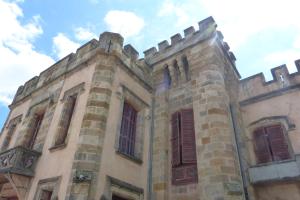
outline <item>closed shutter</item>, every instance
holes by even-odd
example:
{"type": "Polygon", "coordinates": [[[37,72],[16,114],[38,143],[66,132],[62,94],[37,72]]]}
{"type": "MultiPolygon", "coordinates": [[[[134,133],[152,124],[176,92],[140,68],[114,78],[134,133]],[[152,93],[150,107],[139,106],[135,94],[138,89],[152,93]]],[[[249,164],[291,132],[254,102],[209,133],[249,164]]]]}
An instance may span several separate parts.
{"type": "Polygon", "coordinates": [[[59,131],[58,136],[56,140],[55,145],[57,145],[64,144],[67,136],[68,131],[71,121],[74,110],[77,97],[76,95],[72,95],[74,96],[69,96],[66,101],[63,109],[62,114],[59,125],[59,131]]]}
{"type": "Polygon", "coordinates": [[[264,128],[260,128],[255,130],[253,135],[254,143],[254,147],[257,160],[257,163],[264,163],[272,161],[271,153],[269,149],[269,145],[267,139],[267,135],[265,132],[264,128]]]}
{"type": "Polygon", "coordinates": [[[277,161],[278,160],[283,160],[290,159],[291,157],[288,149],[288,145],[286,141],[284,136],[282,127],[279,125],[275,125],[277,126],[271,126],[266,128],[266,130],[268,137],[273,157],[273,160],[277,161]]]}
{"type": "Polygon", "coordinates": [[[185,109],[181,111],[181,135],[182,155],[182,162],[183,164],[196,163],[196,151],[195,136],[194,123],[193,110],[191,109],[185,109]]]}
{"type": "Polygon", "coordinates": [[[136,123],[137,111],[129,104],[125,102],[124,104],[123,111],[121,126],[120,136],[119,141],[119,151],[124,153],[130,155],[134,156],[135,136],[136,128],[136,123]]]}
{"type": "Polygon", "coordinates": [[[178,112],[177,112],[173,114],[172,115],[171,123],[172,129],[172,135],[171,139],[172,151],[172,167],[174,167],[180,164],[180,151],[181,153],[180,146],[180,116],[178,112]]]}

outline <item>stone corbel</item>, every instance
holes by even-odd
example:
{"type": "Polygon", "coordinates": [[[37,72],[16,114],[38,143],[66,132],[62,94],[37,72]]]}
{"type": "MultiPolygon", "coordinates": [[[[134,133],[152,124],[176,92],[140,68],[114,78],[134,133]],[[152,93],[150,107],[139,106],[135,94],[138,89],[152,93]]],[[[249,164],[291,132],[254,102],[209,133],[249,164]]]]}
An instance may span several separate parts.
{"type": "Polygon", "coordinates": [[[117,91],[115,93],[117,98],[121,100],[122,100],[124,95],[123,94],[124,90],[122,85],[120,85],[117,89],[117,91]]]}

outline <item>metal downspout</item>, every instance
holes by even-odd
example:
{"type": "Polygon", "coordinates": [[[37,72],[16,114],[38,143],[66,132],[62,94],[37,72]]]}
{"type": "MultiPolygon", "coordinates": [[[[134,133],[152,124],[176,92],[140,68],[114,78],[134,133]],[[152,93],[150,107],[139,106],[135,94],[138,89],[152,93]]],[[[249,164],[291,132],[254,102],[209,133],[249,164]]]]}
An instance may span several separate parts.
{"type": "Polygon", "coordinates": [[[233,115],[233,107],[231,103],[230,106],[230,113],[233,127],[234,133],[234,138],[237,151],[238,159],[242,181],[243,192],[243,196],[245,200],[249,200],[245,177],[243,169],[244,169],[243,164],[241,161],[241,156],[239,143],[237,137],[237,129],[235,117],[233,115]]]}
{"type": "Polygon", "coordinates": [[[153,148],[154,130],[154,117],[155,99],[153,95],[152,99],[151,112],[151,117],[150,134],[149,148],[149,152],[148,175],[148,198],[146,199],[151,200],[152,200],[152,168],[153,152],[153,148]]]}

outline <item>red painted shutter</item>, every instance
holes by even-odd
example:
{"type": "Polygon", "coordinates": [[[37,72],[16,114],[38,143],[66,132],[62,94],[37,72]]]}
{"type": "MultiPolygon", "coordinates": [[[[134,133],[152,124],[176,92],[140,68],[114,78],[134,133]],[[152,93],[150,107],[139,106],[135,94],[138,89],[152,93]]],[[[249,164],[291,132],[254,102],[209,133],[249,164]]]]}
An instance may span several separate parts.
{"type": "Polygon", "coordinates": [[[182,162],[183,164],[196,163],[196,152],[195,135],[194,122],[193,109],[185,109],[181,111],[181,135],[182,155],[182,162]]]}
{"type": "Polygon", "coordinates": [[[123,111],[121,126],[120,136],[119,141],[119,151],[129,155],[134,155],[135,138],[136,128],[136,123],[137,111],[129,104],[125,102],[124,104],[123,111]]]}
{"type": "Polygon", "coordinates": [[[264,128],[258,128],[260,129],[256,129],[253,134],[254,143],[254,147],[257,160],[257,163],[266,163],[272,161],[271,153],[269,149],[269,145],[267,140],[267,136],[265,132],[264,128]]]}
{"type": "Polygon", "coordinates": [[[288,145],[286,141],[284,136],[282,127],[279,125],[275,125],[277,126],[271,126],[266,128],[266,130],[268,137],[273,157],[273,160],[283,160],[290,159],[291,157],[288,149],[288,145]]]}
{"type": "Polygon", "coordinates": [[[177,112],[173,114],[172,115],[171,123],[172,129],[171,143],[172,147],[172,167],[174,167],[180,164],[180,125],[180,116],[178,112],[177,112]]]}

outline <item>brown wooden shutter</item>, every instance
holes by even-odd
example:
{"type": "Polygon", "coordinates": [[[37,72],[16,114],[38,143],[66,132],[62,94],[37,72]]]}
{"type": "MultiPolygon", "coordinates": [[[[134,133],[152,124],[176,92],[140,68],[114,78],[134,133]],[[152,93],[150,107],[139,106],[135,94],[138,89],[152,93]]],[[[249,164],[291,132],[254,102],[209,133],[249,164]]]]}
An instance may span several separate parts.
{"type": "Polygon", "coordinates": [[[123,112],[121,126],[119,142],[119,151],[124,153],[130,155],[134,156],[135,136],[136,130],[136,124],[137,112],[131,105],[126,102],[124,102],[123,112]]]}
{"type": "Polygon", "coordinates": [[[284,136],[282,127],[279,125],[274,125],[276,126],[271,126],[266,128],[266,130],[268,137],[273,157],[273,160],[283,160],[290,159],[291,157],[289,152],[288,145],[286,141],[284,136]]]}
{"type": "Polygon", "coordinates": [[[253,134],[254,143],[254,147],[257,160],[257,163],[264,163],[272,161],[271,153],[269,147],[268,141],[267,140],[267,136],[265,132],[264,128],[258,128],[260,129],[256,129],[253,134]]]}
{"type": "Polygon", "coordinates": [[[181,111],[181,136],[182,156],[182,163],[185,164],[192,163],[196,163],[196,152],[195,135],[194,122],[193,109],[185,109],[181,111]]]}
{"type": "Polygon", "coordinates": [[[58,136],[56,140],[55,145],[57,145],[64,144],[65,142],[71,121],[73,115],[77,97],[77,95],[73,95],[68,97],[64,105],[61,118],[59,124],[58,136]]]}
{"type": "Polygon", "coordinates": [[[171,144],[172,146],[172,166],[174,167],[180,164],[180,151],[181,153],[180,146],[180,117],[179,112],[177,112],[172,114],[171,124],[172,128],[171,144]]]}

